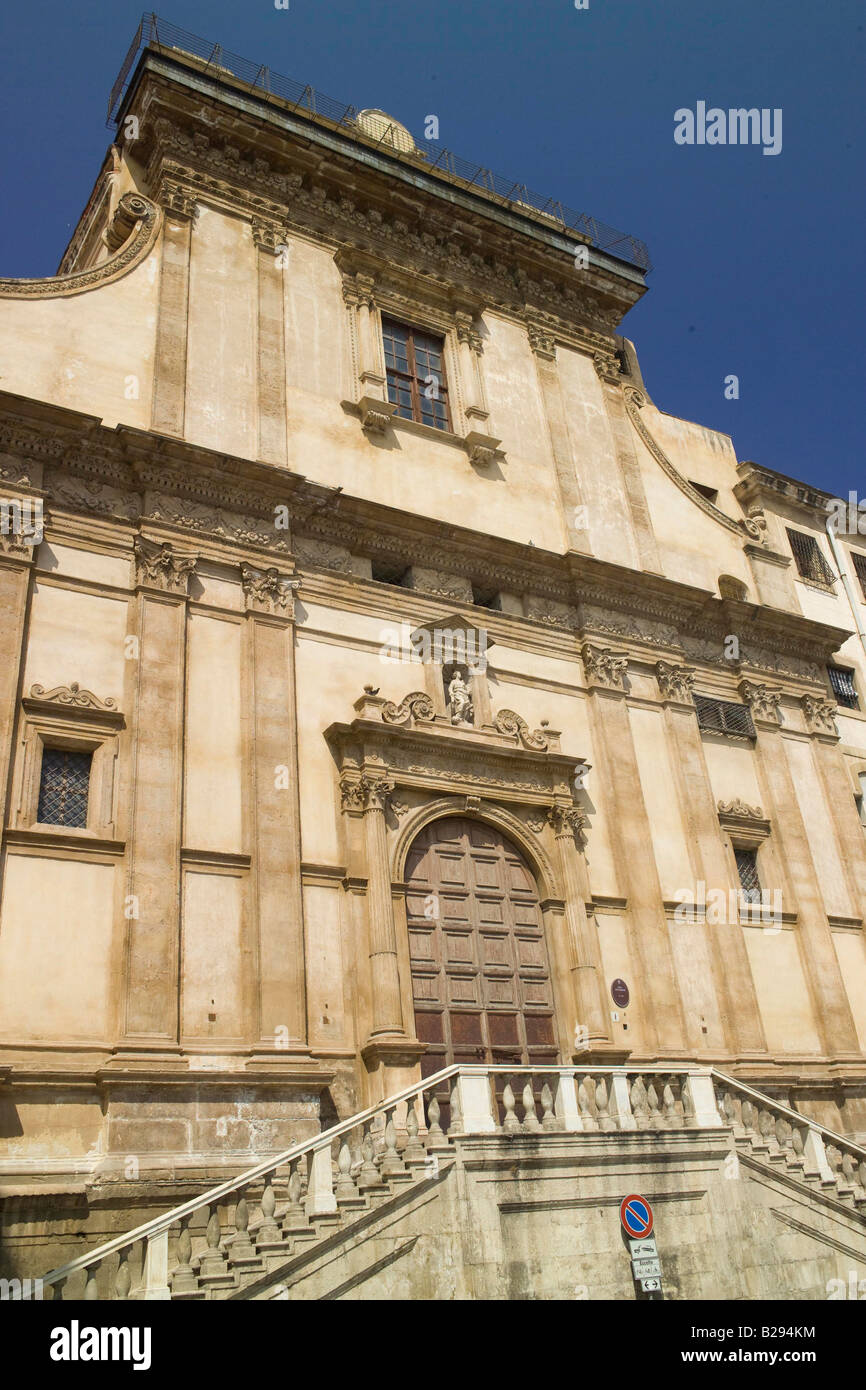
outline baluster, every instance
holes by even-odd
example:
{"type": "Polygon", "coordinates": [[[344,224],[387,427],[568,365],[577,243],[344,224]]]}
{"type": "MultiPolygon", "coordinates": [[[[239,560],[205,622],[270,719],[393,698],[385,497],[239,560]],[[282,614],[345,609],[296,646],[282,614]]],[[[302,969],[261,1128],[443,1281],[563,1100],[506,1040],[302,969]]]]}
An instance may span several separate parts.
{"type": "Polygon", "coordinates": [[[649,1108],[646,1089],[641,1075],[637,1075],[634,1080],[630,1091],[630,1101],[637,1128],[642,1129],[649,1128],[650,1123],[649,1114],[649,1108]]]}
{"type": "Polygon", "coordinates": [[[193,1292],[197,1290],[197,1282],[191,1264],[192,1245],[191,1234],[189,1229],[191,1217],[187,1217],[182,1219],[178,1236],[176,1253],[178,1262],[171,1276],[171,1285],[172,1295],[193,1292]]]}
{"type": "Polygon", "coordinates": [[[766,1108],[762,1108],[759,1113],[758,1120],[758,1128],[759,1134],[764,1145],[769,1152],[771,1146],[770,1141],[770,1137],[774,1129],[774,1120],[772,1115],[766,1108]]]}
{"type": "Polygon", "coordinates": [[[759,1135],[756,1126],[757,1112],[755,1107],[750,1100],[744,1100],[741,1107],[742,1122],[745,1133],[753,1140],[759,1135]]]}
{"type": "Polygon", "coordinates": [[[682,1127],[683,1120],[676,1108],[676,1100],[672,1084],[673,1078],[668,1077],[664,1084],[662,1094],[663,1116],[665,1128],[677,1128],[682,1127]]]}
{"type": "Polygon", "coordinates": [[[357,1181],[358,1189],[362,1191],[380,1185],[379,1174],[374,1162],[374,1146],[369,1124],[365,1131],[361,1146],[362,1164],[357,1181]]]}
{"type": "Polygon", "coordinates": [[[115,1278],[115,1298],[119,1300],[128,1300],[131,1284],[131,1273],[128,1261],[130,1251],[127,1247],[120,1253],[120,1260],[115,1278]]]}
{"type": "Polygon", "coordinates": [[[505,1111],[505,1115],[502,1128],[505,1133],[514,1133],[519,1131],[520,1125],[515,1112],[515,1097],[509,1079],[506,1079],[503,1094],[503,1104],[505,1111]]]}
{"type": "Polygon", "coordinates": [[[450,1093],[450,1105],[451,1117],[448,1132],[449,1136],[464,1133],[459,1087],[459,1076],[454,1076],[450,1093]]]}
{"type": "Polygon", "coordinates": [[[99,1294],[95,1270],[92,1266],[88,1271],[88,1275],[83,1296],[85,1301],[99,1301],[99,1294]]]}
{"type": "Polygon", "coordinates": [[[249,1236],[249,1208],[246,1195],[246,1189],[242,1189],[235,1207],[235,1224],[236,1232],[231,1241],[229,1252],[229,1257],[232,1263],[238,1260],[248,1260],[255,1257],[255,1251],[249,1236]]]}
{"type": "Polygon", "coordinates": [[[51,1301],[64,1301],[64,1293],[67,1280],[65,1278],[57,1281],[52,1287],[51,1301]]]}
{"type": "Polygon", "coordinates": [[[335,1186],[335,1194],[338,1200],[348,1198],[354,1198],[358,1193],[351,1175],[352,1159],[350,1148],[345,1136],[339,1150],[337,1165],[338,1174],[335,1186]]]}
{"type": "Polygon", "coordinates": [[[595,1084],[595,1101],[599,1128],[604,1131],[612,1131],[616,1129],[616,1123],[609,1113],[609,1103],[606,1079],[603,1075],[595,1084]]]}
{"type": "Polygon", "coordinates": [[[441,1128],[439,1121],[441,1111],[439,1103],[434,1093],[431,1097],[428,1106],[428,1137],[434,1140],[437,1146],[444,1138],[444,1134],[441,1128]]]}
{"type": "Polygon", "coordinates": [[[407,1117],[407,1143],[404,1153],[404,1158],[407,1163],[426,1162],[426,1155],[424,1147],[419,1135],[419,1123],[414,1102],[410,1102],[407,1117]]]}
{"type": "Polygon", "coordinates": [[[526,1133],[538,1133],[542,1129],[538,1119],[536,1105],[532,1087],[532,1078],[526,1080],[522,1095],[522,1100],[524,1111],[523,1129],[526,1133]]]}
{"type": "Polygon", "coordinates": [[[209,1213],[206,1229],[206,1248],[200,1259],[199,1276],[201,1282],[224,1278],[227,1273],[226,1263],[220,1246],[221,1236],[221,1225],[218,1204],[208,1206],[209,1213]]]}
{"type": "Polygon", "coordinates": [[[804,1155],[805,1147],[805,1138],[804,1131],[799,1127],[792,1126],[791,1141],[792,1150],[795,1156],[795,1161],[803,1167],[805,1161],[804,1155]]]}
{"type": "Polygon", "coordinates": [[[275,1219],[276,1199],[273,1183],[274,1173],[266,1175],[261,1202],[261,1221],[257,1230],[257,1241],[272,1243],[281,1239],[280,1229],[275,1219]]]}
{"type": "Polygon", "coordinates": [[[664,1128],[665,1121],[661,1109],[659,1097],[654,1081],[651,1079],[647,1092],[647,1101],[650,1120],[650,1127],[657,1130],[664,1128]]]}
{"type": "Polygon", "coordinates": [[[599,1127],[591,1111],[587,1089],[585,1083],[591,1079],[587,1075],[580,1083],[578,1087],[578,1104],[581,1121],[585,1131],[596,1131],[599,1127]]]}
{"type": "Polygon", "coordinates": [[[287,1226],[295,1227],[307,1225],[307,1215],[302,1200],[302,1178],[299,1161],[292,1164],[288,1185],[288,1204],[284,1217],[287,1226]]]}
{"type": "Polygon", "coordinates": [[[842,1154],[841,1166],[844,1183],[853,1192],[855,1184],[857,1166],[853,1157],[848,1151],[842,1154]]]}
{"type": "Polygon", "coordinates": [[[553,1093],[549,1084],[546,1079],[541,1089],[542,1118],[541,1125],[543,1130],[552,1131],[561,1128],[554,1112],[554,1104],[553,1093]]]}
{"type": "Polygon", "coordinates": [[[380,1171],[382,1175],[388,1177],[404,1173],[405,1167],[397,1149],[397,1138],[394,1117],[395,1112],[391,1110],[388,1114],[384,1132],[384,1149],[380,1171]]]}
{"type": "Polygon", "coordinates": [[[722,1117],[732,1128],[735,1135],[743,1133],[743,1125],[740,1111],[741,1107],[737,1099],[730,1090],[724,1092],[722,1104],[722,1117]]]}
{"type": "Polygon", "coordinates": [[[780,1151],[784,1156],[787,1162],[789,1155],[792,1151],[792,1129],[790,1125],[782,1115],[777,1117],[775,1128],[775,1137],[780,1151]]]}

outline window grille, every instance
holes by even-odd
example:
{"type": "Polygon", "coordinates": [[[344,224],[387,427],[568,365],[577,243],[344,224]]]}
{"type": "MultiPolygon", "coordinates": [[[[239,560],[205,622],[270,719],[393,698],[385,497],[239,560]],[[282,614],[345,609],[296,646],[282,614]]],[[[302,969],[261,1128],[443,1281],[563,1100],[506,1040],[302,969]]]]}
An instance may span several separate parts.
{"type": "Polygon", "coordinates": [[[866,602],[866,554],[853,551],[851,553],[855,572],[859,579],[863,595],[864,602],[866,602]]]}
{"type": "Polygon", "coordinates": [[[853,669],[841,667],[834,665],[828,665],[827,669],[832,689],[838,705],[855,709],[859,709],[859,700],[855,686],[853,669]]]}
{"type": "Polygon", "coordinates": [[[37,817],[39,823],[71,827],[86,828],[90,774],[92,761],[92,753],[47,747],[43,750],[37,817]]]}
{"type": "Polygon", "coordinates": [[[695,694],[693,698],[697,710],[699,727],[703,730],[740,738],[756,738],[756,733],[749,709],[744,705],[695,694]]]}
{"type": "Polygon", "coordinates": [[[397,406],[397,415],[442,430],[450,429],[443,356],[443,340],[389,319],[383,319],[383,336],[389,401],[397,406]]]}
{"type": "Polygon", "coordinates": [[[816,538],[809,534],[786,528],[792,551],[800,576],[813,582],[826,585],[834,583],[835,575],[826,560],[816,538]]]}
{"type": "Polygon", "coordinates": [[[746,903],[761,903],[761,887],[757,864],[757,850],[751,849],[735,848],[735,856],[742,892],[742,900],[746,903]]]}

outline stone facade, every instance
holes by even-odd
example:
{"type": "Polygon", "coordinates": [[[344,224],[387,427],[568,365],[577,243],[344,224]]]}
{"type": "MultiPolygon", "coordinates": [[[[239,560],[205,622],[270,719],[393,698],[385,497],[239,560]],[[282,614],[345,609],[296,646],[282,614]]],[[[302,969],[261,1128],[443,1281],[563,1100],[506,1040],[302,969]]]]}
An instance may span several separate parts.
{"type": "Polygon", "coordinates": [[[182,55],[146,51],[125,100],[140,137],[114,146],[56,279],[0,282],[0,478],[5,500],[44,505],[44,539],[0,535],[0,743],[3,855],[0,931],[0,1177],[15,1190],[48,1178],[61,1196],[87,1184],[140,1182],[139,1202],[230,1172],[411,1085],[428,1047],[417,1031],[417,967],[407,886],[414,840],[431,823],[461,816],[498,835],[534,883],[549,971],[554,1059],[714,1065],[853,1139],[866,1140],[866,834],[857,813],[866,775],[866,600],[851,557],[866,557],[866,535],[825,535],[826,496],[752,463],[738,463],[729,437],[661,412],[651,401],[619,321],[645,289],[643,273],[597,249],[578,271],[569,238],[540,214],[451,183],[411,151],[376,150],[365,136],[252,95],[182,55]],[[401,418],[388,398],[383,316],[441,337],[450,413],[446,431],[401,418]],[[46,747],[92,754],[86,827],[39,820],[40,769],[46,747]],[[771,924],[709,909],[739,891],[735,850],[757,850],[761,887],[782,903],[771,924]],[[747,737],[699,728],[695,696],[743,707],[753,722],[747,737]],[[845,582],[800,577],[785,528],[811,535],[845,582]],[[852,670],[861,708],[836,708],[827,664],[852,670]],[[628,982],[629,1005],[613,1005],[612,980],[628,982]]]}

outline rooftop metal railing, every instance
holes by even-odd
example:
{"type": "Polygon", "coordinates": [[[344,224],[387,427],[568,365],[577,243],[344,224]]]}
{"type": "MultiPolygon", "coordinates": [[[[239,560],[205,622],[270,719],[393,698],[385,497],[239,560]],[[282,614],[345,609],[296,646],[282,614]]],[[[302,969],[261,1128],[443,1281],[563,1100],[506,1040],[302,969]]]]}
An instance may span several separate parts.
{"type": "MultiPolygon", "coordinates": [[[[110,93],[107,124],[115,125],[139,55],[146,48],[182,58],[185,54],[201,61],[215,76],[227,74],[252,90],[273,96],[318,120],[323,120],[368,143],[372,140],[356,124],[358,108],[337,101],[312,88],[240,56],[162,20],[154,13],[144,14],[110,93]]],[[[441,173],[519,211],[540,213],[560,224],[562,233],[572,232],[601,251],[647,273],[652,267],[645,243],[590,216],[567,207],[558,200],[535,193],[524,184],[494,173],[484,166],[462,158],[436,140],[424,138],[417,146],[424,159],[424,168],[433,173],[441,173]]],[[[389,154],[406,157],[405,152],[389,147],[389,154]]]]}

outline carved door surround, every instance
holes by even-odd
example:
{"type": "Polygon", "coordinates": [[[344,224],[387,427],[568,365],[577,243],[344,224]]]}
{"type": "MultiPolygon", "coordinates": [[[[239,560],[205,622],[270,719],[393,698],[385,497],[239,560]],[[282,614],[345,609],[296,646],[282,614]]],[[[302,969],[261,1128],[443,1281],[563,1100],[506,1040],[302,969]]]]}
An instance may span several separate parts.
{"type": "Polygon", "coordinates": [[[415,1037],[406,902],[406,860],[413,842],[427,824],[445,817],[469,817],[496,827],[522,853],[535,877],[549,956],[556,1015],[556,1046],[562,1061],[571,1060],[577,1027],[585,1027],[591,1053],[610,1053],[611,1047],[596,927],[585,911],[590,894],[583,848],[588,818],[571,793],[577,757],[562,753],[559,733],[547,727],[532,731],[515,711],[499,710],[488,725],[453,725],[447,713],[437,713],[431,695],[415,689],[397,704],[369,690],[355,703],[352,723],[334,723],[324,733],[337,763],[346,843],[347,889],[365,894],[370,971],[368,1019],[362,1020],[362,1054],[371,1072],[385,1066],[413,1072],[426,1046],[415,1037]]]}

